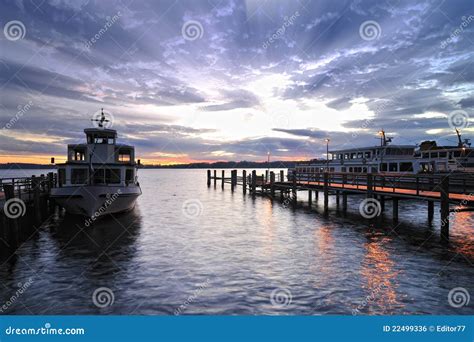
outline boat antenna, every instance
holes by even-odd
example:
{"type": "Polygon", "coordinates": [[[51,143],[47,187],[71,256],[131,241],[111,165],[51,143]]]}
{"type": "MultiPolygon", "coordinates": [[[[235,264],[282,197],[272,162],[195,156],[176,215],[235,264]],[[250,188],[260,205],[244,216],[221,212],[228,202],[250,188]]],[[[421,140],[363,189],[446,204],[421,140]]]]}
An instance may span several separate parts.
{"type": "Polygon", "coordinates": [[[103,108],[101,108],[101,115],[100,119],[94,118],[96,119],[91,119],[91,121],[96,122],[98,123],[98,127],[100,128],[104,128],[104,123],[106,122],[110,122],[110,120],[106,119],[103,108]]]}
{"type": "Polygon", "coordinates": [[[393,137],[387,137],[384,130],[383,131],[383,127],[382,130],[378,132],[378,133],[380,137],[380,143],[382,147],[386,146],[391,142],[392,142],[393,137]]]}
{"type": "Polygon", "coordinates": [[[464,145],[462,140],[460,131],[456,128],[455,129],[458,140],[458,147],[462,148],[464,145]]]}

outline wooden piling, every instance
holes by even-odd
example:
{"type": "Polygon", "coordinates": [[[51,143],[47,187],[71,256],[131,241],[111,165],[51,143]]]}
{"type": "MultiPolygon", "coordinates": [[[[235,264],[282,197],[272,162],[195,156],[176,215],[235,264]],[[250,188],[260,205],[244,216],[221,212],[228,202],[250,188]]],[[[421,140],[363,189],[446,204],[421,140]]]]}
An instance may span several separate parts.
{"type": "Polygon", "coordinates": [[[207,186],[210,187],[211,183],[211,170],[207,170],[207,186]]]}
{"type": "Polygon", "coordinates": [[[221,188],[224,189],[225,175],[225,170],[222,170],[222,171],[221,175],[222,173],[221,184],[221,188]]]}
{"type": "Polygon", "coordinates": [[[367,175],[367,198],[372,198],[373,196],[373,174],[369,173],[367,175]]]}
{"type": "Polygon", "coordinates": [[[214,185],[214,188],[216,188],[217,178],[217,171],[215,168],[213,172],[214,178],[214,183],[213,181],[214,185]]]}
{"type": "Polygon", "coordinates": [[[275,181],[275,174],[272,170],[270,173],[270,187],[271,197],[273,198],[275,195],[275,189],[274,185],[275,181]]]}
{"type": "Polygon", "coordinates": [[[445,241],[449,241],[449,183],[449,176],[441,178],[440,189],[440,203],[441,211],[440,209],[441,219],[441,239],[445,241]]]}
{"type": "Polygon", "coordinates": [[[324,212],[327,213],[328,211],[328,206],[329,188],[328,190],[329,184],[329,176],[328,172],[324,172],[324,183],[323,187],[324,191],[324,212]]]}
{"type": "Polygon", "coordinates": [[[297,172],[293,171],[292,178],[292,200],[293,206],[296,206],[297,204],[297,180],[296,173],[297,172]]]}
{"type": "Polygon", "coordinates": [[[340,191],[336,191],[336,206],[339,207],[340,203],[340,191]]]}
{"type": "Polygon", "coordinates": [[[308,190],[308,204],[311,209],[312,203],[312,190],[308,190]]]}
{"type": "Polygon", "coordinates": [[[428,201],[428,222],[431,223],[432,223],[434,215],[434,201],[430,201],[432,200],[428,201]]]}
{"type": "Polygon", "coordinates": [[[246,170],[243,170],[242,173],[242,180],[243,194],[246,194],[247,186],[247,179],[246,170]]]}
{"type": "Polygon", "coordinates": [[[395,223],[398,222],[399,211],[398,198],[394,197],[393,197],[392,201],[393,209],[393,220],[395,223]]]}
{"type": "Polygon", "coordinates": [[[40,195],[40,179],[32,175],[31,182],[33,194],[34,213],[35,221],[37,224],[41,223],[41,216],[40,195]]]}
{"type": "Polygon", "coordinates": [[[237,181],[237,170],[231,170],[231,191],[233,192],[235,188],[237,181]]]}
{"type": "Polygon", "coordinates": [[[256,175],[256,171],[254,170],[252,171],[251,184],[251,191],[253,196],[255,195],[256,189],[256,180],[257,176],[256,175]]]}
{"type": "Polygon", "coordinates": [[[284,171],[282,170],[280,170],[280,180],[278,181],[283,182],[285,181],[284,176],[284,171]]]}

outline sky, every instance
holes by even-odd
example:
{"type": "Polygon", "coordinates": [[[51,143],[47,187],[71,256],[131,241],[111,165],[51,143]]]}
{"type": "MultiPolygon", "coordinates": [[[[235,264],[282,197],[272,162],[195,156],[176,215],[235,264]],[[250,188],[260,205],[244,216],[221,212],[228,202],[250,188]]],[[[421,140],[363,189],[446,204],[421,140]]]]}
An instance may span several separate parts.
{"type": "Polygon", "coordinates": [[[272,160],[296,160],[325,157],[327,138],[331,149],[377,145],[377,131],[383,129],[399,144],[417,145],[424,140],[436,140],[441,144],[457,144],[454,128],[458,127],[466,138],[474,135],[474,4],[473,0],[365,1],[192,0],[186,1],[5,0],[0,3],[0,130],[0,162],[23,162],[48,163],[52,156],[64,161],[66,145],[84,142],[83,129],[94,125],[91,121],[103,107],[119,137],[119,142],[135,145],[137,157],[145,163],[165,164],[241,160],[265,161],[269,152],[272,160]]]}

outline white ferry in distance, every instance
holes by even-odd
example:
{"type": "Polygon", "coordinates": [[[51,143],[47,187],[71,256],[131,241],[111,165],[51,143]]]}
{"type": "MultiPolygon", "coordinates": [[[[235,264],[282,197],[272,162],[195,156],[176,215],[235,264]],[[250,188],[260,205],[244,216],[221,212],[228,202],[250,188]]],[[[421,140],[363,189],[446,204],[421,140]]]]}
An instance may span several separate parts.
{"type": "Polygon", "coordinates": [[[86,143],[68,145],[67,163],[57,164],[58,180],[58,187],[51,189],[51,197],[69,213],[82,215],[90,217],[126,211],[134,208],[136,200],[142,193],[137,177],[137,164],[135,160],[135,152],[133,146],[116,143],[117,133],[114,129],[105,128],[104,124],[108,122],[102,109],[100,119],[93,119],[99,127],[85,129],[86,143]]]}
{"type": "Polygon", "coordinates": [[[294,170],[298,173],[338,172],[359,173],[383,173],[404,174],[456,172],[474,173],[474,152],[468,139],[462,140],[460,132],[456,129],[458,140],[458,146],[437,146],[436,141],[426,141],[421,143],[419,147],[412,145],[391,145],[392,138],[386,136],[383,130],[379,132],[381,142],[379,146],[354,148],[328,151],[326,160],[311,160],[307,162],[298,162],[294,169],[289,169],[290,174],[294,170]]]}

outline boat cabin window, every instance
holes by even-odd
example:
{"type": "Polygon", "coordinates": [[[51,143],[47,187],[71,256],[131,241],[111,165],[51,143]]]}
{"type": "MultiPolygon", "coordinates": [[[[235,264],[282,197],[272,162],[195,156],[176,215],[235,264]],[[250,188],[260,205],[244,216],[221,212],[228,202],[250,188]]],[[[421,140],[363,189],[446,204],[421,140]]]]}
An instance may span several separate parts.
{"type": "Polygon", "coordinates": [[[459,151],[455,151],[454,153],[454,157],[457,158],[461,157],[461,152],[459,151]]]}
{"type": "Polygon", "coordinates": [[[390,172],[394,172],[398,171],[398,164],[396,163],[389,163],[389,170],[390,172]]]}
{"type": "Polygon", "coordinates": [[[362,152],[358,152],[357,154],[357,158],[359,159],[363,158],[363,153],[362,152]]]}
{"type": "Polygon", "coordinates": [[[346,167],[342,167],[341,170],[341,172],[346,172],[346,167]]]}
{"type": "Polygon", "coordinates": [[[93,184],[103,184],[105,183],[104,176],[104,169],[97,169],[99,170],[95,170],[93,176],[93,184]]]}
{"type": "Polygon", "coordinates": [[[373,173],[377,173],[378,172],[378,168],[376,166],[372,166],[374,167],[371,167],[371,172],[373,173]]]}
{"type": "Polygon", "coordinates": [[[423,153],[422,154],[422,158],[426,158],[424,159],[429,158],[429,153],[425,152],[423,153]]]}
{"type": "Polygon", "coordinates": [[[446,158],[447,156],[447,152],[439,152],[439,157],[442,158],[446,158]]]}
{"type": "Polygon", "coordinates": [[[365,158],[370,159],[371,157],[371,152],[365,152],[365,158]]]}
{"type": "Polygon", "coordinates": [[[118,160],[121,162],[130,162],[131,160],[131,151],[127,151],[121,150],[119,152],[118,160]]]}
{"type": "Polygon", "coordinates": [[[88,144],[115,144],[115,139],[114,137],[99,135],[98,135],[91,134],[87,135],[87,140],[88,144]]]}
{"type": "Polygon", "coordinates": [[[134,179],[134,170],[132,169],[126,169],[126,173],[125,180],[127,184],[132,183],[133,183],[134,179]]]}
{"type": "Polygon", "coordinates": [[[356,153],[351,153],[350,158],[351,159],[355,159],[356,157],[356,153]]]}
{"type": "Polygon", "coordinates": [[[433,158],[438,158],[438,152],[431,152],[430,157],[433,158]]]}
{"type": "Polygon", "coordinates": [[[387,163],[381,163],[380,166],[380,171],[383,171],[381,172],[387,171],[387,163]]]}
{"type": "Polygon", "coordinates": [[[116,184],[121,182],[120,171],[120,169],[106,169],[105,175],[106,179],[107,180],[105,180],[107,184],[116,184]]]}
{"type": "Polygon", "coordinates": [[[86,169],[72,169],[71,172],[71,184],[86,184],[87,182],[88,170],[86,169]]]}
{"type": "Polygon", "coordinates": [[[400,171],[403,172],[413,172],[413,164],[410,162],[403,162],[401,163],[400,164],[400,171]]]}
{"type": "Polygon", "coordinates": [[[77,149],[79,150],[74,150],[73,155],[73,160],[76,161],[84,161],[85,159],[85,151],[81,149],[82,150],[77,149]]]}

